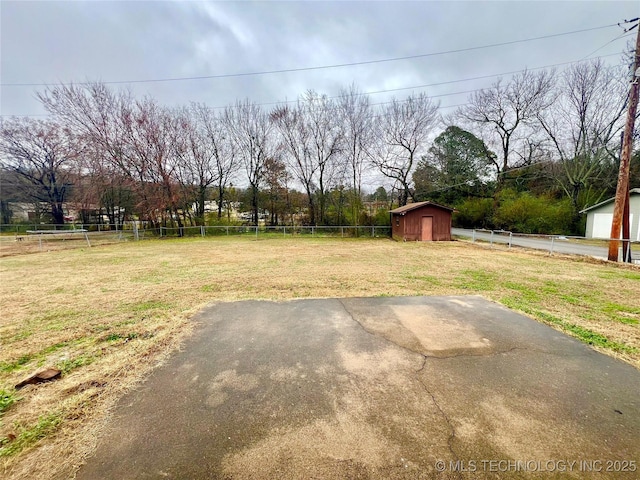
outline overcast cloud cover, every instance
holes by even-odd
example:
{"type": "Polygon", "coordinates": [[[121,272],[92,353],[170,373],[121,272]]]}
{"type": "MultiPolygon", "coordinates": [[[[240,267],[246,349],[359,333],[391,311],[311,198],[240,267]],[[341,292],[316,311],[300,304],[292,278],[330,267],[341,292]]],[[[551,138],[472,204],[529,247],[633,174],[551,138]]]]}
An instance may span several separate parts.
{"type": "MultiPolygon", "coordinates": [[[[0,1],[0,77],[1,115],[37,115],[45,113],[33,94],[45,87],[8,85],[66,82],[144,80],[242,73],[349,63],[454,50],[609,25],[640,16],[640,2],[425,2],[311,2],[81,1],[0,1]]],[[[245,97],[262,104],[295,99],[308,88],[333,96],[353,82],[364,92],[420,86],[580,60],[622,34],[622,28],[613,26],[593,31],[473,51],[367,65],[240,77],[129,84],[135,95],[151,95],[164,105],[179,105],[194,101],[221,108],[245,97]]],[[[423,91],[433,96],[466,91],[489,86],[496,78],[472,81],[371,95],[374,103],[423,91]]],[[[603,55],[608,63],[618,64],[630,34],[603,47],[592,56],[603,55]]],[[[468,93],[438,97],[443,107],[465,103],[468,93]]]]}

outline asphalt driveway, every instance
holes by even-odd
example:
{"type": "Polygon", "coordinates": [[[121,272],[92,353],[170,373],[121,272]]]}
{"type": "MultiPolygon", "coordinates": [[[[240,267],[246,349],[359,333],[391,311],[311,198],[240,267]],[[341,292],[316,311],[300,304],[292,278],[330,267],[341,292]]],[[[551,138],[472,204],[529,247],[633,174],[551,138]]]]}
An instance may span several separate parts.
{"type": "Polygon", "coordinates": [[[96,452],[78,472],[79,479],[174,479],[485,478],[640,478],[640,372],[540,323],[476,296],[466,297],[426,297],[319,299],[282,302],[250,301],[214,304],[197,316],[200,327],[183,349],[149,377],[139,389],[122,399],[96,452]]]}

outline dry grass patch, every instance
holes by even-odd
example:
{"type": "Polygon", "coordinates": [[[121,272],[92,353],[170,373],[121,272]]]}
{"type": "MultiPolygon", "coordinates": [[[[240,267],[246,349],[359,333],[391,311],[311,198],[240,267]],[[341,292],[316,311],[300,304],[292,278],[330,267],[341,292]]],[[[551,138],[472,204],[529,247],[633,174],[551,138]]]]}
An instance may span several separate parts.
{"type": "Polygon", "coordinates": [[[212,301],[317,297],[478,294],[517,309],[640,367],[640,269],[579,259],[561,258],[520,251],[505,251],[462,242],[440,243],[398,243],[386,240],[290,238],[265,239],[228,237],[209,239],[160,240],[1,258],[0,263],[0,416],[0,475],[12,478],[66,478],[95,445],[96,436],[115,401],[173,352],[191,332],[190,316],[212,301]],[[41,366],[56,366],[64,372],[61,380],[12,390],[21,378],[41,366]]]}

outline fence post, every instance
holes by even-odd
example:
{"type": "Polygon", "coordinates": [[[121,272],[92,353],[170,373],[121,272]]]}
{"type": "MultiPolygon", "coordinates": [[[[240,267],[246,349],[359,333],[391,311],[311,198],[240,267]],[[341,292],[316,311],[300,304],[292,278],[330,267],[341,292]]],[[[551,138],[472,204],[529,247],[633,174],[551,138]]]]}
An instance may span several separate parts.
{"type": "Polygon", "coordinates": [[[551,240],[550,255],[551,256],[553,255],[554,243],[554,236],[551,236],[551,240]]]}
{"type": "Polygon", "coordinates": [[[509,248],[513,247],[512,246],[512,240],[513,232],[509,232],[509,248]]]}
{"type": "Polygon", "coordinates": [[[493,245],[494,231],[492,230],[491,229],[490,244],[492,247],[493,245]]]}
{"type": "MultiPolygon", "coordinates": [[[[136,241],[139,241],[138,226],[136,221],[133,222],[134,237],[136,241]]],[[[160,227],[160,237],[162,237],[162,227],[160,227]]]]}
{"type": "Polygon", "coordinates": [[[623,255],[623,258],[626,258],[627,263],[633,263],[631,255],[631,240],[629,239],[626,243],[627,249],[626,256],[623,255]]]}
{"type": "Polygon", "coordinates": [[[202,224],[201,226],[201,236],[204,237],[205,237],[205,228],[202,224]]]}
{"type": "Polygon", "coordinates": [[[472,243],[475,243],[476,230],[474,229],[473,228],[472,235],[472,243]]]}
{"type": "Polygon", "coordinates": [[[257,239],[258,237],[258,226],[257,224],[255,229],[256,237],[257,239]]]}

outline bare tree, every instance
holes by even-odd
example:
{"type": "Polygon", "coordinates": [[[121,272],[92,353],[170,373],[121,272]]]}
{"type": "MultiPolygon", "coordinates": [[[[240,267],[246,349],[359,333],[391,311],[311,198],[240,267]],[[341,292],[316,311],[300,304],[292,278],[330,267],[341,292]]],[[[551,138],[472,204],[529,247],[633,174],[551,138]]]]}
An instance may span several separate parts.
{"type": "Polygon", "coordinates": [[[84,148],[82,155],[78,159],[78,174],[74,182],[72,195],[70,199],[79,213],[83,223],[91,223],[95,222],[102,223],[103,214],[107,216],[109,225],[121,226],[127,216],[131,215],[134,203],[134,189],[131,185],[131,181],[118,169],[106,160],[101,149],[91,142],[83,142],[84,148]]]}
{"type": "Polygon", "coordinates": [[[366,151],[370,149],[373,130],[373,114],[368,96],[361,93],[353,84],[349,89],[342,91],[338,105],[343,132],[343,157],[348,161],[352,192],[350,200],[353,220],[357,226],[358,220],[357,212],[361,209],[363,172],[366,162],[366,151]]]}
{"type": "Polygon", "coordinates": [[[100,157],[127,178],[131,179],[131,184],[136,190],[136,204],[134,208],[142,219],[153,221],[155,208],[154,191],[148,187],[148,165],[137,156],[134,148],[136,133],[133,110],[135,101],[129,91],[114,92],[102,83],[92,83],[82,86],[72,85],[57,85],[37,94],[45,108],[88,144],[91,151],[100,151],[104,157],[100,157]]]}
{"type": "Polygon", "coordinates": [[[369,153],[370,160],[380,171],[384,175],[393,180],[398,187],[400,205],[405,205],[411,195],[411,174],[415,164],[425,150],[429,135],[438,118],[438,106],[426,94],[422,93],[416,96],[410,96],[404,101],[394,100],[384,108],[380,116],[376,134],[379,140],[369,153]]]}
{"type": "Polygon", "coordinates": [[[277,225],[282,221],[286,221],[285,214],[291,209],[288,208],[288,183],[290,179],[290,175],[284,163],[278,158],[268,157],[265,162],[265,177],[266,193],[268,200],[268,208],[270,216],[270,225],[277,225]]]}
{"type": "Polygon", "coordinates": [[[158,105],[156,101],[148,97],[141,100],[135,100],[128,91],[113,92],[102,83],[93,83],[81,86],[69,85],[55,86],[37,95],[45,107],[86,142],[91,142],[104,153],[104,158],[131,180],[131,185],[135,186],[137,202],[136,209],[142,218],[156,222],[167,219],[167,212],[171,222],[176,221],[182,227],[180,216],[185,203],[178,188],[177,158],[175,154],[176,130],[175,117],[166,109],[158,105]]]}
{"type": "Polygon", "coordinates": [[[79,148],[69,130],[52,120],[37,120],[26,118],[14,118],[3,121],[0,130],[0,167],[15,172],[23,181],[17,184],[23,188],[25,193],[36,202],[42,202],[48,205],[54,224],[64,224],[64,204],[75,168],[75,162],[79,153],[79,148]]]}
{"type": "Polygon", "coordinates": [[[606,67],[600,59],[573,65],[564,72],[561,78],[556,99],[550,107],[538,113],[537,117],[558,160],[552,169],[554,179],[572,202],[576,213],[587,203],[597,203],[606,191],[606,181],[609,173],[614,166],[619,154],[619,137],[624,125],[625,95],[626,87],[622,70],[606,67]],[[587,192],[587,198],[579,199],[584,192],[587,192]]]}
{"type": "Polygon", "coordinates": [[[280,145],[289,168],[303,187],[307,197],[310,224],[316,224],[316,208],[314,194],[315,186],[314,181],[318,166],[312,152],[311,133],[308,127],[302,105],[299,101],[295,107],[286,106],[279,106],[271,113],[271,118],[280,134],[280,145]]]}
{"type": "Polygon", "coordinates": [[[138,166],[145,173],[140,185],[152,193],[146,196],[155,202],[149,206],[154,209],[153,213],[162,218],[164,222],[176,223],[181,230],[184,224],[181,215],[184,217],[189,203],[184,197],[180,187],[179,169],[180,163],[176,154],[178,138],[175,117],[171,111],[157,104],[155,100],[147,97],[140,101],[136,101],[125,120],[125,128],[127,145],[132,153],[131,157],[133,164],[138,166]]]}
{"type": "Polygon", "coordinates": [[[342,172],[337,163],[336,158],[342,147],[343,134],[338,121],[336,104],[325,95],[320,95],[313,91],[308,91],[302,98],[305,120],[309,129],[311,151],[317,166],[316,172],[318,204],[318,218],[321,223],[326,223],[326,212],[327,194],[333,183],[342,172]]]}
{"type": "Polygon", "coordinates": [[[228,188],[235,176],[238,165],[238,158],[236,145],[232,140],[228,124],[225,120],[224,115],[218,115],[211,109],[201,104],[194,104],[192,109],[202,134],[202,141],[206,143],[211,152],[213,161],[210,167],[213,171],[213,175],[216,191],[217,215],[218,219],[222,219],[222,211],[228,188]]]}
{"type": "Polygon", "coordinates": [[[244,164],[251,196],[252,216],[253,221],[257,224],[259,216],[259,190],[264,178],[264,169],[266,158],[271,157],[275,147],[275,143],[272,133],[273,126],[267,114],[255,103],[246,100],[242,102],[238,101],[234,107],[227,108],[225,112],[225,121],[232,139],[237,149],[238,154],[244,164]]]}
{"type": "Polygon", "coordinates": [[[140,101],[136,101],[132,107],[126,111],[123,120],[125,136],[125,145],[131,153],[128,157],[135,170],[141,174],[140,187],[145,189],[147,193],[145,197],[154,202],[146,207],[150,209],[149,214],[159,217],[165,221],[176,222],[181,232],[183,225],[181,216],[186,205],[179,188],[179,164],[176,154],[176,125],[175,118],[169,110],[160,106],[152,98],[145,98],[140,101]],[[165,217],[169,212],[170,218],[165,217]]]}
{"type": "Polygon", "coordinates": [[[83,137],[84,141],[92,142],[101,149],[113,164],[125,171],[131,171],[129,164],[128,151],[124,144],[125,132],[123,119],[131,117],[131,108],[135,101],[129,91],[114,92],[102,83],[92,83],[81,86],[73,85],[57,85],[37,94],[39,99],[47,110],[54,115],[72,131],[83,137]]]}
{"type": "Polygon", "coordinates": [[[503,177],[499,174],[507,172],[510,168],[530,164],[535,161],[539,144],[535,139],[535,131],[531,129],[539,113],[550,106],[553,100],[554,75],[552,71],[543,71],[537,72],[525,71],[515,75],[506,84],[501,78],[489,88],[474,93],[470,96],[468,105],[460,108],[457,112],[457,117],[470,124],[470,128],[491,148],[500,153],[493,163],[501,181],[503,177]]]}
{"type": "Polygon", "coordinates": [[[283,106],[276,108],[270,115],[280,134],[282,148],[286,154],[287,162],[297,180],[302,184],[308,197],[309,219],[312,224],[322,223],[326,221],[325,209],[327,192],[335,179],[337,155],[341,151],[343,134],[337,116],[336,104],[328,98],[313,91],[308,91],[298,102],[296,107],[283,106]]]}
{"type": "Polygon", "coordinates": [[[216,192],[218,218],[222,218],[222,208],[225,197],[226,189],[234,172],[235,162],[235,151],[225,130],[223,121],[215,115],[215,112],[203,104],[193,104],[188,108],[183,108],[175,112],[177,119],[177,131],[176,152],[179,162],[178,170],[183,191],[192,197],[195,205],[196,222],[204,222],[205,208],[209,190],[214,185],[216,192]]]}

